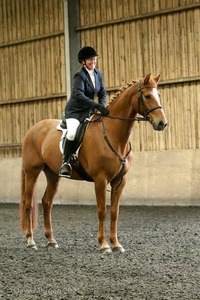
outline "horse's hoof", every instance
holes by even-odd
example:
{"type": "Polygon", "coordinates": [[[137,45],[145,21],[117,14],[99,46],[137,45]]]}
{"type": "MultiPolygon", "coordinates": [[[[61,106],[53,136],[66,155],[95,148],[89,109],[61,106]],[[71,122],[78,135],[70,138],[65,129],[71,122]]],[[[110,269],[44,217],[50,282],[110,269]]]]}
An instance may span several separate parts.
{"type": "Polygon", "coordinates": [[[113,247],[112,250],[113,252],[124,253],[125,251],[125,250],[122,246],[120,247],[113,247]]]}
{"type": "Polygon", "coordinates": [[[37,249],[37,248],[36,244],[31,244],[33,245],[29,244],[27,246],[28,249],[32,249],[36,251],[37,249]]]}
{"type": "Polygon", "coordinates": [[[37,250],[37,247],[35,241],[34,242],[33,238],[29,237],[27,239],[27,248],[37,250]]]}
{"type": "Polygon", "coordinates": [[[57,249],[58,248],[59,248],[58,244],[55,242],[48,242],[47,245],[47,247],[52,247],[57,249]]]}
{"type": "Polygon", "coordinates": [[[111,247],[101,247],[101,252],[104,254],[108,254],[112,253],[112,251],[111,247]]]}

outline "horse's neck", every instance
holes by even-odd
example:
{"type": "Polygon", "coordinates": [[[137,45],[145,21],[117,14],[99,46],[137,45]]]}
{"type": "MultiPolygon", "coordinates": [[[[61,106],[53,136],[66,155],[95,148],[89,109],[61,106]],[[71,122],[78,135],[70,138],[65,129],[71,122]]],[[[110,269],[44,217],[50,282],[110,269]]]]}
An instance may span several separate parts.
{"type": "MultiPolygon", "coordinates": [[[[111,118],[107,119],[108,126],[106,126],[108,131],[110,132],[110,135],[113,141],[117,144],[121,144],[125,145],[129,140],[130,135],[132,130],[134,121],[123,120],[119,119],[109,119],[111,118]]],[[[112,115],[114,116],[113,113],[112,115]]],[[[116,114],[115,116],[117,116],[116,114]]]]}
{"type": "Polygon", "coordinates": [[[121,117],[126,118],[133,118],[136,114],[136,110],[134,110],[133,104],[134,102],[136,106],[137,104],[137,83],[134,83],[134,84],[123,90],[116,98],[116,99],[111,102],[109,107],[107,108],[110,108],[111,114],[121,117]]]}
{"type": "Polygon", "coordinates": [[[127,143],[128,143],[130,134],[133,126],[136,113],[133,108],[132,104],[133,98],[134,96],[137,100],[137,88],[134,84],[133,86],[131,86],[125,90],[120,94],[118,96],[114,101],[110,103],[110,115],[116,117],[120,117],[117,119],[109,119],[109,124],[110,132],[112,132],[112,138],[115,143],[115,144],[122,145],[123,148],[127,143]],[[121,118],[125,118],[123,120],[119,119],[121,118]],[[132,118],[132,121],[128,120],[132,118]]]}

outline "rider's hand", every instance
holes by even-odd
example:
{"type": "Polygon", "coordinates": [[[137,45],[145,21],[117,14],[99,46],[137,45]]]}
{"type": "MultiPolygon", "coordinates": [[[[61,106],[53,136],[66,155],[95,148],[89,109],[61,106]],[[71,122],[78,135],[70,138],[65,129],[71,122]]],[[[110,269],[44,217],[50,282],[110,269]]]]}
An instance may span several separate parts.
{"type": "Polygon", "coordinates": [[[95,108],[100,111],[103,116],[105,116],[109,115],[110,112],[107,108],[100,104],[96,104],[95,108]]]}

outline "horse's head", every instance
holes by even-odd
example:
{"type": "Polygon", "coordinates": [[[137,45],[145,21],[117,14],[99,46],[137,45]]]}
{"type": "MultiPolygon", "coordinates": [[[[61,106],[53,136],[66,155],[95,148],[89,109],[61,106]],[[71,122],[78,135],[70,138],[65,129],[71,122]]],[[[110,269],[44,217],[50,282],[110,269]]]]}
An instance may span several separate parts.
{"type": "Polygon", "coordinates": [[[155,78],[150,74],[146,76],[144,80],[140,80],[138,83],[138,113],[142,115],[145,119],[145,120],[150,122],[154,129],[159,131],[164,130],[164,129],[167,125],[167,120],[164,112],[160,102],[160,94],[157,89],[157,85],[160,79],[160,75],[159,75],[155,78]]]}

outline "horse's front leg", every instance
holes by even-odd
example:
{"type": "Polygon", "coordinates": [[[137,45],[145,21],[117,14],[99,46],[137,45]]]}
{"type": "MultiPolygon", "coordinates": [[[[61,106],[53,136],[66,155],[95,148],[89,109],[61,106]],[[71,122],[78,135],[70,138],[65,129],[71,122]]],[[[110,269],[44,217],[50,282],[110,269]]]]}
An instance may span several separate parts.
{"type": "Polygon", "coordinates": [[[112,252],[110,246],[106,240],[105,231],[105,222],[107,213],[106,204],[106,188],[107,184],[106,180],[102,180],[98,179],[95,182],[95,189],[97,204],[97,208],[99,223],[99,225],[97,237],[99,244],[100,242],[101,247],[101,251],[104,253],[108,253],[112,252]]]}
{"type": "Polygon", "coordinates": [[[119,208],[120,200],[126,181],[126,177],[124,176],[121,183],[119,187],[115,189],[115,185],[112,185],[111,198],[111,204],[110,217],[111,221],[110,230],[110,241],[113,247],[112,250],[115,251],[122,253],[125,251],[121,244],[119,243],[117,235],[117,228],[119,212],[119,208]]]}

